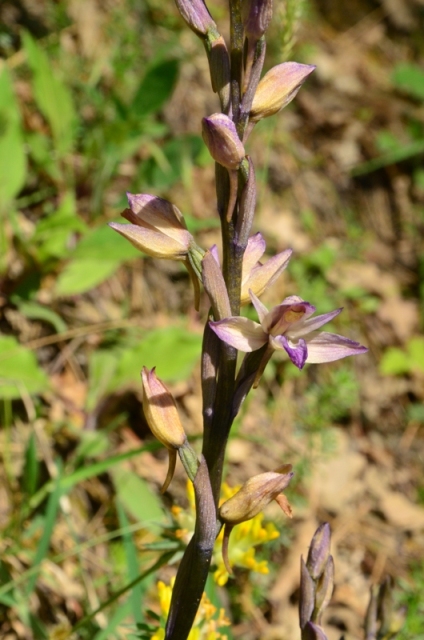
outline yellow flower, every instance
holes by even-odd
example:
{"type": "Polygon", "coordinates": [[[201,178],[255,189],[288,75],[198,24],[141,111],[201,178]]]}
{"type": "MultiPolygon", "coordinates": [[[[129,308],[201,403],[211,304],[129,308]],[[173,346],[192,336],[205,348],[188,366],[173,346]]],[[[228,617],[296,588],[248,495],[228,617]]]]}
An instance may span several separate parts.
{"type": "MultiPolygon", "coordinates": [[[[220,633],[219,629],[223,626],[228,626],[230,622],[225,615],[224,609],[218,610],[210,601],[205,593],[202,597],[193,627],[190,632],[187,640],[227,640],[227,636],[220,633]]],[[[172,591],[175,580],[173,577],[169,586],[161,581],[157,582],[157,591],[161,615],[161,623],[163,626],[157,630],[151,638],[151,640],[164,640],[165,634],[164,628],[170,605],[172,595],[172,591]]]]}

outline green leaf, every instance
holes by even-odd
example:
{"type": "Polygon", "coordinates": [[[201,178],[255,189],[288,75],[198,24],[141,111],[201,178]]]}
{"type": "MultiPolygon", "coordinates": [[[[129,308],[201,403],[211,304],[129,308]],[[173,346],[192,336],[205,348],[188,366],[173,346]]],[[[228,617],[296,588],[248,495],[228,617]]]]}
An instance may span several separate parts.
{"type": "Polygon", "coordinates": [[[28,441],[25,453],[25,463],[23,477],[23,488],[26,494],[31,497],[35,492],[37,488],[39,476],[40,467],[37,455],[35,436],[34,432],[32,432],[28,441]]]}
{"type": "Polygon", "coordinates": [[[43,370],[39,367],[34,353],[30,350],[19,344],[15,338],[11,336],[0,336],[0,398],[6,399],[17,399],[21,397],[22,393],[33,394],[42,392],[48,389],[49,385],[48,379],[43,370]]]}
{"type": "Polygon", "coordinates": [[[22,31],[22,38],[23,44],[26,52],[28,63],[33,73],[33,90],[35,99],[40,110],[50,126],[57,150],[60,156],[64,156],[72,149],[77,121],[77,117],[74,107],[71,93],[67,86],[59,78],[53,70],[49,59],[46,54],[28,32],[22,31]]]}
{"type": "Polygon", "coordinates": [[[107,225],[104,225],[91,230],[85,234],[77,246],[73,254],[74,258],[88,258],[103,261],[105,257],[109,260],[114,260],[122,262],[133,258],[140,257],[140,251],[136,249],[133,245],[107,225]]]}
{"type": "Polygon", "coordinates": [[[20,312],[28,319],[39,320],[49,323],[53,326],[57,333],[61,333],[67,331],[67,326],[63,319],[54,311],[50,308],[33,301],[28,302],[17,299],[16,296],[11,296],[12,301],[18,306],[20,312]]]}
{"type": "Polygon", "coordinates": [[[128,348],[123,350],[119,359],[116,374],[113,381],[115,388],[134,382],[140,385],[140,371],[143,365],[149,368],[157,367],[158,376],[165,381],[172,382],[186,379],[191,373],[199,359],[202,337],[198,334],[190,332],[186,327],[170,326],[146,333],[139,345],[132,345],[128,348]]]}
{"type": "Polygon", "coordinates": [[[71,261],[65,266],[56,283],[56,294],[62,296],[80,294],[93,288],[111,276],[119,267],[124,262],[140,256],[140,252],[126,240],[107,226],[107,225],[90,230],[81,240],[72,254],[71,261]]]}
{"type": "Polygon", "coordinates": [[[14,94],[12,82],[7,68],[0,69],[0,209],[5,209],[10,201],[17,195],[25,183],[26,175],[26,160],[23,136],[21,127],[19,106],[14,94]]]}
{"type": "Polygon", "coordinates": [[[102,262],[96,259],[83,259],[73,260],[64,268],[57,281],[55,291],[56,295],[61,296],[68,296],[80,294],[95,287],[108,278],[116,271],[120,264],[120,261],[104,259],[102,262]]]}
{"type": "Polygon", "coordinates": [[[161,531],[161,526],[164,522],[164,513],[161,501],[146,482],[133,472],[120,467],[111,471],[114,481],[115,487],[118,497],[122,504],[130,515],[147,528],[157,534],[161,531]]]}
{"type": "MultiPolygon", "coordinates": [[[[164,190],[169,188],[176,182],[181,179],[181,176],[187,165],[199,164],[197,163],[204,145],[201,138],[195,135],[182,135],[174,138],[162,146],[156,148],[156,152],[154,157],[149,158],[142,166],[140,172],[139,179],[148,183],[157,190],[164,190]]],[[[152,154],[155,150],[155,147],[151,146],[152,154]]]]}
{"type": "Polygon", "coordinates": [[[135,95],[130,109],[138,116],[143,116],[159,110],[172,94],[178,75],[179,66],[177,60],[173,59],[163,61],[150,67],[141,82],[135,95]]]}
{"type": "Polygon", "coordinates": [[[392,74],[392,81],[396,86],[398,88],[402,90],[409,95],[420,100],[424,100],[424,71],[417,65],[406,63],[398,64],[392,74]]]}
{"type": "Polygon", "coordinates": [[[407,348],[409,356],[410,365],[412,370],[416,370],[424,372],[424,337],[413,337],[408,343],[407,348]]]}
{"type": "Polygon", "coordinates": [[[400,375],[408,373],[410,370],[410,364],[408,356],[406,352],[398,348],[389,348],[383,355],[380,361],[379,370],[384,375],[400,375]]]}
{"type": "Polygon", "coordinates": [[[38,575],[41,568],[41,563],[47,554],[52,534],[59,508],[59,502],[63,493],[61,485],[61,475],[59,474],[55,481],[54,488],[48,499],[44,521],[42,534],[38,544],[33,564],[33,568],[37,567],[37,571],[32,574],[25,590],[26,596],[29,597],[35,587],[38,575]]]}
{"type": "MultiPolygon", "coordinates": [[[[122,506],[120,500],[116,500],[116,505],[120,526],[123,531],[122,535],[127,565],[127,573],[128,577],[131,581],[135,580],[139,573],[139,566],[137,550],[133,540],[132,535],[129,531],[130,523],[126,514],[125,510],[122,506]]],[[[144,623],[144,616],[141,607],[143,593],[145,590],[143,583],[139,583],[133,587],[130,597],[134,621],[138,624],[144,623]]]]}
{"type": "Polygon", "coordinates": [[[59,206],[54,212],[48,214],[37,223],[31,244],[32,244],[37,260],[43,264],[50,259],[64,258],[69,254],[69,250],[68,246],[70,237],[76,233],[82,233],[87,231],[87,227],[84,221],[77,215],[76,208],[75,194],[69,190],[63,197],[59,206]]]}

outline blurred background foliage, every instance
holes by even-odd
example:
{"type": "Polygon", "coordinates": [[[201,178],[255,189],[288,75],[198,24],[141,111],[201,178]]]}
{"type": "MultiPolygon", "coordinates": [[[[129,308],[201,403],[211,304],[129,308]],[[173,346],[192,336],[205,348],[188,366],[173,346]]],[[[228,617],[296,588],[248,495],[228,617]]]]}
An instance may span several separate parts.
{"type": "MultiPolygon", "coordinates": [[[[170,384],[193,441],[201,434],[200,382],[197,367],[207,300],[195,315],[189,281],[181,266],[144,257],[106,226],[126,205],[125,191],[154,193],[175,201],[204,249],[219,241],[214,203],[213,166],[199,135],[201,116],[217,110],[201,45],[182,23],[173,4],[154,0],[4,0],[0,6],[0,475],[0,636],[6,638],[132,638],[148,635],[161,612],[154,586],[155,570],[168,582],[183,545],[169,512],[171,501],[188,508],[182,471],[163,500],[158,494],[167,460],[151,437],[141,410],[138,375],[142,365],[153,367],[170,384]]],[[[296,519],[289,526],[271,512],[281,537],[258,552],[269,565],[269,574],[254,574],[244,566],[224,588],[210,582],[207,595],[232,621],[223,631],[229,638],[295,637],[298,559],[318,520],[329,519],[335,533],[340,590],[327,619],[330,637],[362,638],[360,620],[366,608],[366,589],[387,573],[398,582],[398,609],[404,616],[399,639],[424,636],[421,572],[424,522],[423,443],[424,168],[424,10],[421,0],[357,0],[344,6],[323,0],[276,3],[265,68],[289,58],[318,65],[316,71],[287,111],[258,125],[248,146],[256,165],[260,191],[256,227],[266,236],[270,254],[291,245],[296,253],[287,271],[264,300],[272,305],[293,292],[317,305],[319,312],[346,306],[334,329],[370,346],[370,354],[363,359],[299,371],[276,357],[270,363],[261,388],[246,402],[230,440],[228,474],[233,485],[283,462],[293,462],[297,471],[291,499],[296,506],[296,519]]],[[[216,0],[209,5],[219,25],[226,25],[226,3],[216,0]]]]}

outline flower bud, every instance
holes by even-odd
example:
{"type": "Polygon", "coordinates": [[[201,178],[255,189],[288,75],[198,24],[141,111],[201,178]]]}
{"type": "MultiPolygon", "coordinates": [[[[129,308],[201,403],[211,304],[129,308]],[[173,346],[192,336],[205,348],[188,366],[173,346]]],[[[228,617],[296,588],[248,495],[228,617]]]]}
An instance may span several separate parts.
{"type": "Polygon", "coordinates": [[[315,65],[307,65],[294,62],[286,62],[274,67],[266,73],[259,83],[255,94],[250,112],[250,121],[255,122],[275,114],[292,101],[305,80],[315,68],[315,65]]]}
{"type": "Polygon", "coordinates": [[[302,630],[309,620],[310,620],[314,610],[315,602],[315,584],[309,573],[306,564],[301,556],[300,588],[299,609],[299,617],[300,627],[302,630]]]}
{"type": "Polygon", "coordinates": [[[146,419],[153,434],[169,451],[169,465],[167,477],[161,491],[164,492],[167,488],[172,478],[175,467],[177,450],[187,442],[187,438],[181,423],[174,398],[167,388],[156,375],[154,367],[150,372],[145,366],[141,372],[144,393],[143,394],[143,408],[146,419]]]}
{"type": "Polygon", "coordinates": [[[203,0],[175,0],[178,9],[182,17],[189,27],[199,36],[206,35],[211,32],[217,33],[217,26],[210,14],[203,0]]]}
{"type": "Polygon", "coordinates": [[[121,215],[132,224],[109,223],[109,226],[131,242],[134,246],[152,257],[184,260],[187,254],[193,238],[186,228],[182,214],[173,204],[164,199],[146,194],[126,194],[131,208],[125,210],[121,215]]]}
{"type": "Polygon", "coordinates": [[[309,621],[306,625],[302,630],[301,636],[301,640],[328,640],[328,638],[322,627],[309,621]]]}
{"type": "Polygon", "coordinates": [[[324,570],[317,582],[316,587],[315,610],[315,618],[318,623],[321,623],[321,618],[324,611],[330,602],[334,588],[334,561],[332,556],[330,555],[327,560],[324,570]]]}
{"type": "Polygon", "coordinates": [[[311,541],[306,564],[311,577],[315,580],[319,578],[324,571],[326,566],[330,551],[331,534],[330,525],[327,523],[323,523],[316,531],[311,541]]]}
{"type": "Polygon", "coordinates": [[[225,114],[217,113],[202,119],[202,137],[211,155],[216,162],[230,170],[237,170],[245,156],[245,150],[243,144],[239,138],[233,121],[225,114]]]}
{"type": "Polygon", "coordinates": [[[225,523],[231,525],[235,525],[250,519],[254,517],[261,511],[287,487],[293,475],[292,466],[288,464],[274,471],[259,474],[249,479],[234,496],[222,504],[219,510],[220,519],[225,523]]]}
{"type": "Polygon", "coordinates": [[[269,25],[272,17],[272,0],[244,0],[242,4],[241,13],[244,30],[247,37],[256,40],[258,40],[263,36],[269,25]]]}
{"type": "Polygon", "coordinates": [[[231,91],[230,86],[231,78],[230,61],[228,51],[223,36],[211,40],[208,55],[212,89],[216,93],[218,93],[221,104],[221,109],[224,114],[229,112],[231,101],[231,91]]]}

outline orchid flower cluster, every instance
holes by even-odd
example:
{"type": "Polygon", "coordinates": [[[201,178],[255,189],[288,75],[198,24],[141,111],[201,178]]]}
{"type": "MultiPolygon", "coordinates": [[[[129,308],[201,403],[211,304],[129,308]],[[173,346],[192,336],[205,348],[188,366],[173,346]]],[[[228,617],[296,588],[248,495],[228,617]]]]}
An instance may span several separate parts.
{"type": "MultiPolygon", "coordinates": [[[[291,464],[282,464],[277,470],[268,470],[247,480],[237,493],[219,505],[226,445],[232,424],[246,395],[260,383],[262,373],[275,350],[284,352],[296,368],[301,369],[308,363],[324,363],[367,352],[366,347],[340,335],[319,330],[338,315],[342,309],[316,315],[316,306],[296,295],[291,295],[269,311],[259,298],[286,269],[292,254],[289,248],[264,262],[266,243],[261,233],[252,234],[256,200],[255,164],[245,150],[248,139],[255,126],[263,119],[274,115],[290,103],[315,67],[295,62],[283,62],[262,75],[266,49],[265,34],[272,18],[272,0],[229,0],[230,38],[228,46],[203,0],[174,0],[182,18],[204,45],[209,64],[212,88],[219,98],[220,111],[203,118],[201,125],[203,139],[215,163],[217,210],[221,223],[222,262],[216,246],[202,249],[188,230],[180,210],[167,200],[149,194],[128,194],[129,207],[122,214],[128,223],[110,223],[111,227],[144,253],[152,257],[181,261],[188,271],[194,290],[194,307],[199,310],[203,286],[210,306],[203,337],[201,368],[204,432],[200,457],[189,443],[173,397],[154,370],[142,369],[144,414],[154,435],[169,450],[169,470],[161,491],[166,491],[172,478],[178,454],[194,490],[196,513],[194,532],[187,546],[176,576],[163,638],[167,640],[186,640],[193,626],[209,570],[215,541],[223,528],[223,563],[229,574],[232,570],[228,550],[229,535],[234,526],[257,517],[273,499],[288,517],[292,508],[283,493],[293,476],[291,464]],[[253,304],[259,322],[240,316],[241,305],[253,304]],[[238,352],[245,353],[240,363],[238,352]]],[[[323,638],[318,618],[303,613],[301,617],[302,637],[323,638]]],[[[314,572],[311,581],[321,580],[314,572]]],[[[322,594],[317,587],[315,601],[322,594]]]]}

